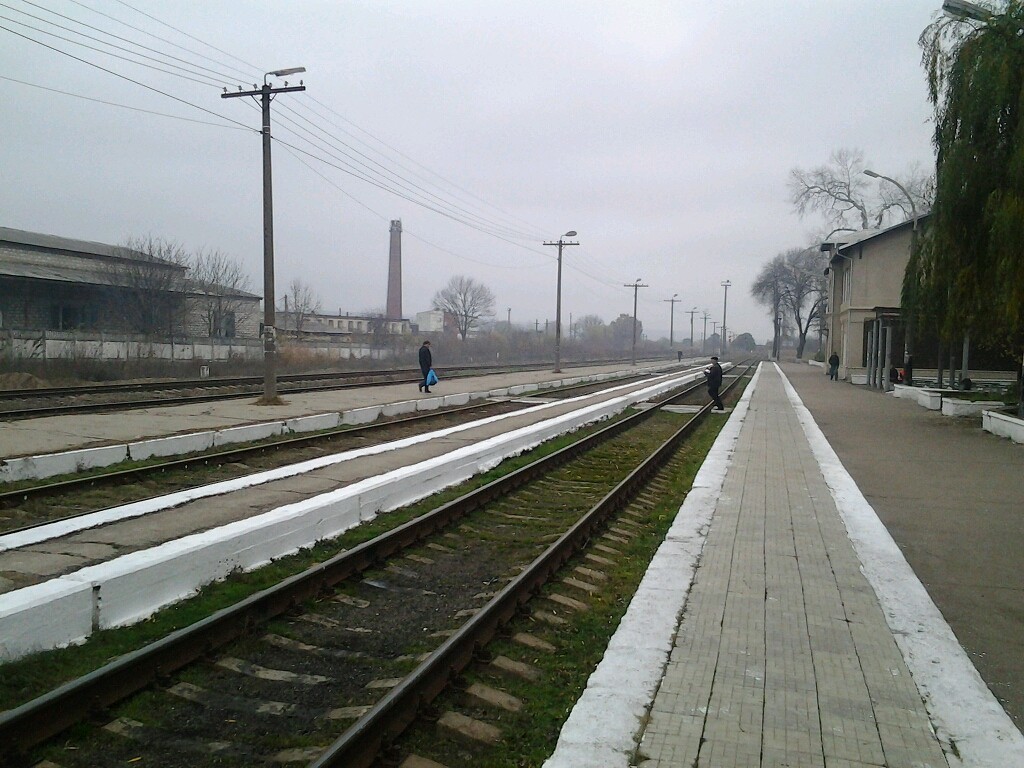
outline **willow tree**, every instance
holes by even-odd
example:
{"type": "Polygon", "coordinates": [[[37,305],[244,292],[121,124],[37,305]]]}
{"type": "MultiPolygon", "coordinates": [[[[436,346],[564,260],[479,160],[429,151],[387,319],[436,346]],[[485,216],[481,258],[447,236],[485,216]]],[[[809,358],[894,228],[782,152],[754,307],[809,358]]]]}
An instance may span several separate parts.
{"type": "MultiPolygon", "coordinates": [[[[1013,350],[1024,360],[1024,0],[1008,0],[999,13],[975,8],[976,21],[941,19],[928,26],[920,38],[928,78],[929,96],[935,108],[936,194],[927,236],[921,238],[911,263],[904,292],[916,317],[932,318],[940,337],[948,342],[967,332],[982,342],[1013,350]]],[[[1018,408],[1024,417],[1024,386],[1018,408]]]]}

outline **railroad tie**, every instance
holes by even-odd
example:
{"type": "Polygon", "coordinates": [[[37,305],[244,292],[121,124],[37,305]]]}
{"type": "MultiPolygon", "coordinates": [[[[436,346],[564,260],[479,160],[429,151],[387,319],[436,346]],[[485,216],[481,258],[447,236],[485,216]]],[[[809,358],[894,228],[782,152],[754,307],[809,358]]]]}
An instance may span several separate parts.
{"type": "Polygon", "coordinates": [[[531,682],[535,682],[539,680],[541,676],[541,672],[534,666],[521,662],[516,661],[504,656],[498,656],[489,664],[495,671],[531,682]]]}
{"type": "Polygon", "coordinates": [[[480,683],[472,683],[463,693],[470,704],[480,706],[497,708],[513,713],[520,712],[524,703],[518,698],[502,691],[480,683]]]}
{"type": "Polygon", "coordinates": [[[593,584],[577,579],[570,577],[568,577],[561,580],[563,584],[570,586],[590,594],[595,594],[600,592],[601,588],[593,584]]]}
{"type": "Polygon", "coordinates": [[[531,649],[543,651],[551,653],[557,650],[555,646],[540,638],[525,632],[518,632],[511,639],[518,644],[531,649]]]}
{"type": "Polygon", "coordinates": [[[481,743],[493,746],[501,741],[502,733],[497,727],[455,712],[448,711],[444,713],[438,721],[437,726],[439,730],[454,739],[471,743],[481,743]]]}
{"type": "Polygon", "coordinates": [[[543,597],[548,600],[575,611],[582,612],[589,610],[589,606],[587,604],[575,599],[559,593],[551,593],[543,597]]]}
{"type": "Polygon", "coordinates": [[[406,757],[399,766],[399,768],[447,768],[447,766],[424,757],[414,754],[406,757]]]}

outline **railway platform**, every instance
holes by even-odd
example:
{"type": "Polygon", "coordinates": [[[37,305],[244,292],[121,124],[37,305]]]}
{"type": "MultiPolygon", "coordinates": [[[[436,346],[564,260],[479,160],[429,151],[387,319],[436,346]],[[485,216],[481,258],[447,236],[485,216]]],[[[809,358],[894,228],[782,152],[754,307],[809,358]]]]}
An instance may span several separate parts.
{"type": "Polygon", "coordinates": [[[557,374],[545,369],[446,379],[429,395],[420,394],[408,383],[284,394],[282,405],[261,406],[253,396],[197,403],[163,405],[104,413],[49,416],[4,422],[0,415],[0,482],[40,478],[114,464],[125,460],[180,455],[224,445],[257,441],[275,435],[332,428],[340,425],[368,423],[380,417],[431,410],[489,397],[512,397],[563,384],[645,374],[678,366],[676,361],[632,367],[618,363],[568,368],[557,374]]]}
{"type": "MultiPolygon", "coordinates": [[[[1012,445],[961,426],[937,427],[920,408],[840,383],[830,391],[824,377],[805,366],[789,366],[796,388],[775,364],[764,364],[717,440],[602,660],[569,718],[545,768],[709,766],[840,766],[848,768],[1024,765],[1024,738],[992,692],[1007,682],[992,667],[985,682],[971,661],[1006,644],[1018,676],[1021,658],[1012,651],[1022,632],[972,639],[970,657],[935,604],[950,604],[944,582],[923,584],[859,486],[864,485],[873,499],[887,493],[931,523],[930,533],[890,509],[887,522],[918,564],[921,549],[938,559],[954,525],[921,512],[924,507],[964,511],[978,486],[994,481],[998,491],[979,494],[1019,501],[1021,457],[1012,445]],[[797,392],[799,387],[831,427],[838,455],[797,392]],[[949,474],[907,477],[924,465],[949,474]],[[988,477],[981,481],[971,455],[988,464],[988,477]],[[899,452],[878,450],[899,434],[899,452]],[[857,467],[857,480],[843,467],[848,461],[857,467]],[[955,449],[953,441],[979,443],[955,449]],[[838,418],[843,439],[835,439],[838,418]]],[[[1002,544],[969,539],[1005,572],[984,572],[990,594],[1004,588],[1003,602],[1020,601],[1019,569],[1012,576],[1007,566],[1018,554],[1008,542],[999,504],[983,509],[1002,544]]],[[[974,609],[981,615],[1000,606],[981,604],[974,609]]]]}

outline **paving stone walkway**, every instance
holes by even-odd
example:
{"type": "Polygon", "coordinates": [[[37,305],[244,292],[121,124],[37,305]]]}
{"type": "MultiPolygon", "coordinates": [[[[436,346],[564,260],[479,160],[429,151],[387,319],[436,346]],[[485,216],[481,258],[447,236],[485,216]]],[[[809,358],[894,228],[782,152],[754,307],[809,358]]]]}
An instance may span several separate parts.
{"type": "Polygon", "coordinates": [[[655,699],[635,763],[645,768],[692,766],[814,766],[842,768],[933,768],[948,766],[918,692],[870,585],[866,580],[838,512],[775,367],[763,365],[712,522],[663,681],[655,699]]]}

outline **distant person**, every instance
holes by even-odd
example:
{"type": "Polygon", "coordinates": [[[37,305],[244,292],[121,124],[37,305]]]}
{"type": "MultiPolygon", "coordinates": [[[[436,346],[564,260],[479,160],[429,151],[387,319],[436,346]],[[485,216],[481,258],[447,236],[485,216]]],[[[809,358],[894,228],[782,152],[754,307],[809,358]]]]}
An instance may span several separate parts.
{"type": "Polygon", "coordinates": [[[705,374],[707,378],[707,386],[709,395],[713,401],[715,410],[724,410],[724,406],[719,396],[719,392],[723,378],[723,371],[719,363],[719,359],[716,355],[711,357],[712,363],[705,370],[705,374]]]}
{"type": "Polygon", "coordinates": [[[900,383],[902,382],[902,377],[898,368],[894,365],[892,365],[889,370],[889,382],[893,384],[900,383]]]}
{"type": "Polygon", "coordinates": [[[828,360],[829,367],[828,372],[830,380],[834,381],[838,380],[838,372],[840,361],[840,359],[837,353],[833,352],[828,360]]]}
{"type": "Polygon", "coordinates": [[[907,356],[904,368],[904,377],[903,375],[904,383],[908,386],[913,386],[913,360],[912,356],[907,356]]]}
{"type": "Polygon", "coordinates": [[[428,379],[428,375],[432,367],[432,361],[431,344],[429,340],[424,340],[419,350],[418,359],[423,379],[419,386],[419,391],[427,393],[430,393],[428,379]]]}
{"type": "Polygon", "coordinates": [[[682,353],[681,351],[677,351],[677,362],[681,362],[682,357],[682,353]]]}

